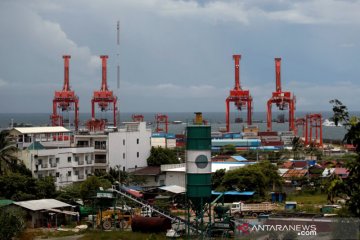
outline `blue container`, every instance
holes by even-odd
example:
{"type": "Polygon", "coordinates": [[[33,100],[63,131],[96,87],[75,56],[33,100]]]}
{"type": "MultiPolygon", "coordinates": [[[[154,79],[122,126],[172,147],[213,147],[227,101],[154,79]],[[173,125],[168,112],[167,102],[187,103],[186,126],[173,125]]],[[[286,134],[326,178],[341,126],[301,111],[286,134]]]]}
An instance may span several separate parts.
{"type": "Polygon", "coordinates": [[[233,134],[233,138],[236,139],[241,139],[242,137],[242,135],[237,133],[235,134],[233,134]]]}
{"type": "Polygon", "coordinates": [[[233,134],[229,133],[225,134],[223,134],[223,138],[226,139],[232,139],[233,138],[233,134]]]}
{"type": "Polygon", "coordinates": [[[155,138],[165,138],[167,134],[165,133],[152,133],[152,137],[155,138]]]}
{"type": "Polygon", "coordinates": [[[176,137],[175,138],[175,134],[171,133],[168,133],[166,136],[167,139],[175,139],[176,137]]]}

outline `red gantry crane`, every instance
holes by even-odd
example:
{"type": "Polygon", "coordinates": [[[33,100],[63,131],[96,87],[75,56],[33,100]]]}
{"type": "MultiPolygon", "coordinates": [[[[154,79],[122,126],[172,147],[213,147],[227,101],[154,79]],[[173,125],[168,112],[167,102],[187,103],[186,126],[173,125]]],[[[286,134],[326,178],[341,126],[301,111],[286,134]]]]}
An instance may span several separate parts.
{"type": "Polygon", "coordinates": [[[132,116],[132,120],[135,122],[143,122],[144,120],[144,115],[140,114],[133,114],[132,116]]]}
{"type": "Polygon", "coordinates": [[[249,90],[243,90],[240,84],[240,68],[239,64],[240,64],[241,55],[233,55],[233,57],[235,65],[235,84],[234,89],[230,90],[230,94],[229,95],[226,99],[226,131],[230,133],[230,102],[234,102],[235,106],[236,106],[237,110],[241,111],[246,105],[247,107],[247,124],[250,125],[252,124],[252,97],[250,94],[249,90]]]}
{"type": "Polygon", "coordinates": [[[297,118],[295,121],[295,125],[296,129],[295,127],[296,132],[295,135],[298,135],[299,131],[298,133],[300,126],[302,130],[302,137],[305,138],[305,131],[306,119],[304,118],[297,118]]]}
{"type": "Polygon", "coordinates": [[[104,120],[99,120],[95,118],[95,103],[97,103],[99,108],[103,112],[110,110],[113,112],[113,124],[116,128],[117,124],[116,119],[117,106],[116,105],[117,101],[117,97],[113,94],[113,91],[108,90],[107,81],[107,62],[108,56],[104,55],[100,56],[100,57],[102,61],[102,80],[101,89],[98,91],[94,91],[92,101],[91,100],[92,108],[92,118],[87,124],[88,128],[91,130],[102,130],[105,126],[104,120]]]}
{"type": "Polygon", "coordinates": [[[268,100],[267,105],[267,131],[272,131],[272,104],[275,103],[279,110],[289,110],[289,131],[295,131],[295,107],[296,99],[294,95],[290,92],[286,91],[282,91],[281,84],[281,58],[275,58],[275,63],[276,85],[276,91],[272,93],[272,97],[268,100]]]}
{"type": "Polygon", "coordinates": [[[75,114],[74,121],[75,130],[78,131],[79,115],[79,100],[74,91],[71,90],[69,80],[69,59],[72,57],[69,55],[63,55],[64,63],[64,83],[62,91],[55,91],[53,102],[53,112],[50,118],[53,126],[63,126],[64,122],[62,116],[58,114],[57,109],[59,108],[62,112],[67,111],[71,111],[73,110],[75,114]]]}
{"type": "Polygon", "coordinates": [[[155,132],[163,132],[168,133],[168,116],[164,114],[156,114],[155,117],[156,127],[155,132]],[[161,129],[161,125],[165,125],[165,131],[162,127],[161,129]]]}
{"type": "Polygon", "coordinates": [[[308,145],[313,142],[316,143],[314,144],[321,147],[323,146],[322,129],[322,116],[320,113],[317,113],[313,114],[307,114],[306,116],[305,135],[305,145],[308,145]],[[315,139],[313,139],[313,134],[315,128],[315,139]]]}

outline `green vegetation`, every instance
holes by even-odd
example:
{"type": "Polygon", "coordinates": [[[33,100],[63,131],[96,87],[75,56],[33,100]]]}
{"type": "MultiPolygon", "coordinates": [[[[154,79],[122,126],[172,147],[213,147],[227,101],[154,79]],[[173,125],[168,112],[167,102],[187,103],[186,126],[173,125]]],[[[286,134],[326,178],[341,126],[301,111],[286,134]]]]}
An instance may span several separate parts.
{"type": "Polygon", "coordinates": [[[230,144],[223,146],[220,148],[220,153],[223,154],[228,155],[232,155],[236,153],[236,147],[234,145],[230,144]]]}
{"type": "Polygon", "coordinates": [[[6,209],[1,209],[0,214],[0,239],[11,239],[16,236],[18,236],[24,231],[26,226],[25,225],[24,218],[25,214],[22,210],[13,208],[4,208],[6,209]]]}
{"type": "Polygon", "coordinates": [[[346,106],[344,106],[339,100],[335,99],[330,101],[331,104],[333,104],[333,115],[332,119],[336,125],[341,122],[345,127],[347,131],[344,137],[343,141],[349,144],[353,144],[356,148],[357,157],[356,160],[351,160],[346,163],[346,166],[349,170],[349,177],[340,184],[337,184],[333,190],[339,193],[346,194],[350,199],[346,202],[349,209],[353,216],[360,217],[360,119],[354,116],[350,117],[346,106]]]}
{"type": "Polygon", "coordinates": [[[326,204],[327,202],[327,195],[325,194],[301,194],[303,193],[298,194],[294,193],[296,194],[289,194],[287,197],[287,201],[295,201],[300,204],[326,204]]]}
{"type": "Polygon", "coordinates": [[[274,189],[275,187],[280,188],[282,187],[282,181],[281,177],[277,174],[277,167],[268,161],[262,161],[259,163],[255,164],[233,170],[226,172],[223,178],[220,186],[224,187],[225,190],[253,191],[257,192],[260,197],[265,197],[266,190],[274,189]]]}
{"type": "Polygon", "coordinates": [[[164,149],[160,147],[159,148],[153,147],[152,146],[150,153],[150,155],[147,160],[148,166],[159,166],[163,164],[175,164],[180,163],[177,157],[175,152],[171,150],[166,148],[164,149]]]}

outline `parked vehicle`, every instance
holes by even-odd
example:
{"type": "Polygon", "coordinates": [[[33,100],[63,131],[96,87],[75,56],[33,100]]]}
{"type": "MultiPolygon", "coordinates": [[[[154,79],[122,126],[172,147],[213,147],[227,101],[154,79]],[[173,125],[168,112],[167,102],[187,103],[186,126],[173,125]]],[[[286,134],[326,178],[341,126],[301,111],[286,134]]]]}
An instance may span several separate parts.
{"type": "Polygon", "coordinates": [[[240,217],[242,216],[249,215],[255,217],[256,217],[261,214],[268,214],[272,212],[275,208],[275,205],[267,202],[265,203],[250,204],[246,204],[242,202],[234,202],[231,207],[231,214],[236,217],[240,217]]]}

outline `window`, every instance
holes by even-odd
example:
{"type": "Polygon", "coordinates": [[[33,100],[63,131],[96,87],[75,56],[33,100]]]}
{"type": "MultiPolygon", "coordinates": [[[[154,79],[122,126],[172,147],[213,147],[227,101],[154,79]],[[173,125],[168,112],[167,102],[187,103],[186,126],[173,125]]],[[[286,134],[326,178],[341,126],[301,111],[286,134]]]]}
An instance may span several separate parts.
{"type": "Polygon", "coordinates": [[[125,139],[123,139],[123,145],[125,145],[125,139]]]}
{"type": "Polygon", "coordinates": [[[139,152],[137,152],[137,158],[139,158],[139,152]]]}
{"type": "Polygon", "coordinates": [[[71,171],[68,171],[67,176],[71,176],[71,171]]]}
{"type": "Polygon", "coordinates": [[[77,170],[75,170],[74,173],[74,175],[77,175],[75,176],[79,175],[79,171],[77,170]]]}
{"type": "Polygon", "coordinates": [[[85,173],[86,176],[88,174],[88,170],[86,168],[85,173]]]}
{"type": "Polygon", "coordinates": [[[75,162],[78,162],[79,161],[79,157],[77,156],[75,156],[75,162]]]}
{"type": "Polygon", "coordinates": [[[106,141],[95,141],[95,147],[93,148],[97,149],[106,150],[106,141]]]}
{"type": "Polygon", "coordinates": [[[56,172],[56,177],[60,177],[60,173],[58,172],[56,172]]]}
{"type": "Polygon", "coordinates": [[[85,155],[85,160],[88,161],[88,155],[85,155]]]}
{"type": "Polygon", "coordinates": [[[72,157],[70,155],[68,158],[68,162],[71,162],[72,161],[72,157]]]}
{"type": "Polygon", "coordinates": [[[123,153],[123,159],[125,159],[125,153],[123,153]]]}
{"type": "Polygon", "coordinates": [[[106,155],[96,154],[95,157],[95,163],[106,163],[106,155]]]}
{"type": "Polygon", "coordinates": [[[56,158],[56,163],[59,163],[60,159],[61,158],[56,158]]]}
{"type": "Polygon", "coordinates": [[[139,144],[139,139],[137,137],[137,144],[139,144]]]}
{"type": "Polygon", "coordinates": [[[53,160],[55,160],[53,158],[49,158],[49,164],[53,164],[53,160]]]}

